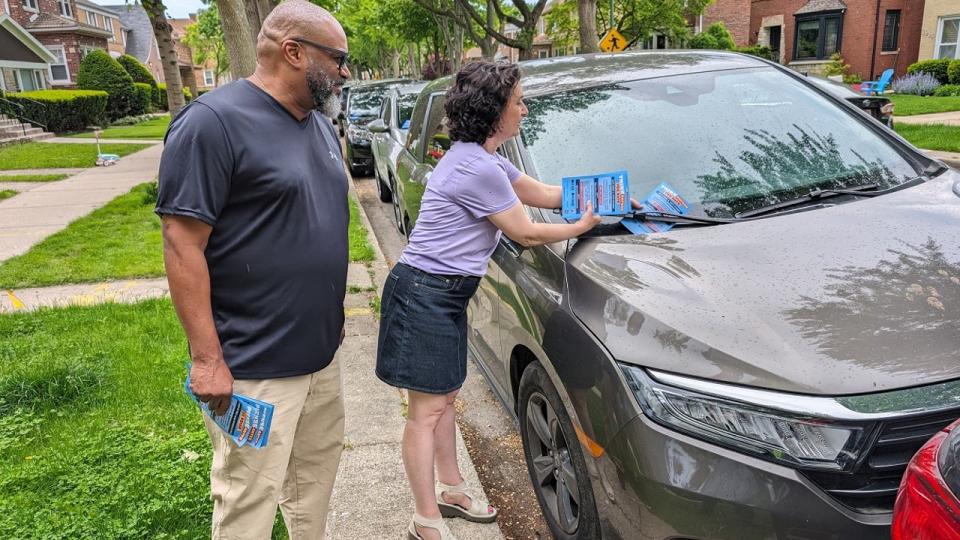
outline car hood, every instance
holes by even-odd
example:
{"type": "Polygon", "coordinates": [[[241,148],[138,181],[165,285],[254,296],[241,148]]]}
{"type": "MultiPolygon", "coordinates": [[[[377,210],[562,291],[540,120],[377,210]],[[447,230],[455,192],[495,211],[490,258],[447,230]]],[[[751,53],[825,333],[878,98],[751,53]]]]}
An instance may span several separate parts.
{"type": "Polygon", "coordinates": [[[960,174],[951,171],[923,184],[880,197],[744,223],[685,229],[654,235],[606,237],[576,241],[566,259],[571,309],[620,362],[714,380],[805,394],[838,395],[865,393],[921,385],[960,377],[960,189],[960,174]]]}

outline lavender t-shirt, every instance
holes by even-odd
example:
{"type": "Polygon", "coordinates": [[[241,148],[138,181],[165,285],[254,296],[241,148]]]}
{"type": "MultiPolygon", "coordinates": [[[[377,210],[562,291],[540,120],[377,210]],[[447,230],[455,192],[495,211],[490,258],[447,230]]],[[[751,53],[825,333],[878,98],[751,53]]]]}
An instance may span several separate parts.
{"type": "Polygon", "coordinates": [[[500,155],[489,153],[477,143],[455,142],[439,162],[429,179],[421,203],[420,212],[408,244],[400,258],[401,262],[424,271],[437,274],[483,276],[486,271],[488,260],[496,247],[501,232],[486,217],[510,208],[519,201],[511,184],[522,174],[515,166],[500,155]]]}

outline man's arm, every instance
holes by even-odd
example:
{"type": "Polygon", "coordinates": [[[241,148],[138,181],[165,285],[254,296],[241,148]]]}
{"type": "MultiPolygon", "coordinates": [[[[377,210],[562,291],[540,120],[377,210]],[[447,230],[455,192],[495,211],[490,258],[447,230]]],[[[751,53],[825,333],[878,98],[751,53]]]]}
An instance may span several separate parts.
{"type": "Polygon", "coordinates": [[[162,218],[163,231],[164,259],[172,300],[188,340],[192,357],[191,380],[191,390],[201,401],[206,402],[219,414],[225,413],[229,405],[233,389],[233,378],[224,360],[221,346],[212,315],[209,272],[204,253],[212,229],[210,225],[195,219],[165,214],[162,218]]]}

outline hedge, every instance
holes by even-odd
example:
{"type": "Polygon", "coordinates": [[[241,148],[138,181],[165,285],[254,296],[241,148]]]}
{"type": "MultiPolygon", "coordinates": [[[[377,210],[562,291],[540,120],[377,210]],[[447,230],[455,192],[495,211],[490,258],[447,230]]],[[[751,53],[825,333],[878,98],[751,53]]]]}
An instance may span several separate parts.
{"type": "Polygon", "coordinates": [[[960,96],[960,84],[953,84],[949,85],[943,85],[936,89],[933,95],[937,97],[949,97],[960,96]]]}
{"type": "Polygon", "coordinates": [[[948,80],[951,85],[960,85],[960,59],[951,61],[948,67],[948,80]]]}
{"type": "MultiPolygon", "coordinates": [[[[158,93],[157,98],[157,105],[159,109],[165,110],[169,110],[168,98],[167,96],[165,83],[159,83],[157,89],[158,93]]],[[[185,103],[192,101],[193,97],[188,87],[182,87],[185,103]]]]}
{"type": "Polygon", "coordinates": [[[907,69],[907,74],[913,74],[917,72],[924,72],[929,74],[936,78],[942,84],[947,84],[950,82],[948,72],[951,61],[950,59],[930,59],[911,64],[907,69]]]}
{"type": "Polygon", "coordinates": [[[57,132],[85,130],[89,125],[102,125],[106,123],[105,112],[108,101],[108,94],[103,91],[79,90],[42,90],[22,93],[8,93],[4,97],[23,106],[22,111],[0,101],[0,111],[20,115],[45,125],[47,131],[57,132]]]}
{"type": "Polygon", "coordinates": [[[774,57],[774,52],[769,46],[761,45],[751,45],[753,46],[740,47],[734,48],[735,51],[769,60],[778,61],[779,59],[774,57]]]}
{"type": "Polygon", "coordinates": [[[141,115],[150,112],[151,108],[153,93],[153,89],[150,84],[136,82],[134,84],[136,91],[135,99],[131,108],[130,115],[141,115]]]}
{"type": "Polygon", "coordinates": [[[147,68],[134,57],[128,54],[125,54],[116,59],[131,77],[135,83],[144,83],[150,85],[153,89],[158,85],[156,80],[147,68]]]}
{"type": "Polygon", "coordinates": [[[136,91],[131,77],[124,69],[117,60],[113,59],[105,50],[95,50],[87,54],[81,62],[77,76],[77,84],[80,89],[99,90],[106,91],[109,95],[106,113],[110,120],[116,119],[129,115],[136,98],[136,91]]]}

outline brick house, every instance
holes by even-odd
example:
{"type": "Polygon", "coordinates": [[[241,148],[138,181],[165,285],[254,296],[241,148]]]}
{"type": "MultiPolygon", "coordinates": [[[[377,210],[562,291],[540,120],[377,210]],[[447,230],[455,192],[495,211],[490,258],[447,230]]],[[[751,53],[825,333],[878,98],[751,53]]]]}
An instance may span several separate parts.
{"type": "Polygon", "coordinates": [[[143,64],[154,77],[159,84],[165,81],[160,53],[150,20],[144,8],[140,4],[129,3],[131,4],[107,5],[101,6],[106,10],[116,14],[120,21],[123,29],[123,40],[125,53],[134,57],[143,64]]]}
{"type": "Polygon", "coordinates": [[[722,22],[731,33],[737,46],[746,46],[750,44],[751,32],[751,6],[752,0],[717,0],[707,6],[702,15],[698,17],[694,29],[694,33],[698,33],[715,22],[722,22]]]}
{"type": "Polygon", "coordinates": [[[960,59],[960,16],[960,0],[926,0],[924,10],[918,57],[921,60],[940,58],[960,59]]]}
{"type": "Polygon", "coordinates": [[[101,6],[87,0],[76,0],[78,19],[91,26],[103,29],[112,34],[107,40],[107,49],[113,58],[117,58],[125,53],[126,33],[118,14],[101,6]]]}
{"type": "Polygon", "coordinates": [[[114,34],[104,29],[89,25],[78,19],[76,0],[2,0],[3,16],[8,18],[5,28],[7,37],[12,45],[15,39],[19,45],[0,48],[0,62],[6,62],[10,67],[3,68],[2,86],[9,91],[25,91],[53,87],[74,87],[77,70],[82,57],[92,49],[107,49],[107,40],[114,34]],[[37,67],[38,62],[29,62],[33,67],[15,67],[14,61],[4,58],[10,50],[31,49],[32,41],[39,42],[48,51],[49,55],[37,55],[37,59],[46,61],[45,69],[37,67]],[[23,31],[29,34],[34,40],[24,38],[23,31]],[[10,32],[9,28],[19,28],[10,32]]]}
{"type": "Polygon", "coordinates": [[[866,80],[876,79],[885,69],[894,68],[896,75],[904,74],[908,65],[917,61],[924,10],[923,2],[919,0],[752,0],[750,15],[750,42],[770,46],[779,53],[779,61],[795,69],[817,73],[822,72],[834,52],[840,52],[845,62],[851,66],[850,73],[859,75],[866,80]]]}
{"type": "Polygon", "coordinates": [[[216,76],[217,64],[215,59],[209,58],[202,64],[194,63],[193,52],[182,40],[186,33],[187,27],[197,21],[196,13],[191,13],[187,19],[167,19],[173,29],[172,36],[176,43],[176,47],[181,74],[184,86],[190,88],[193,95],[197,96],[199,91],[208,91],[231,82],[232,78],[229,71],[216,76]]]}

